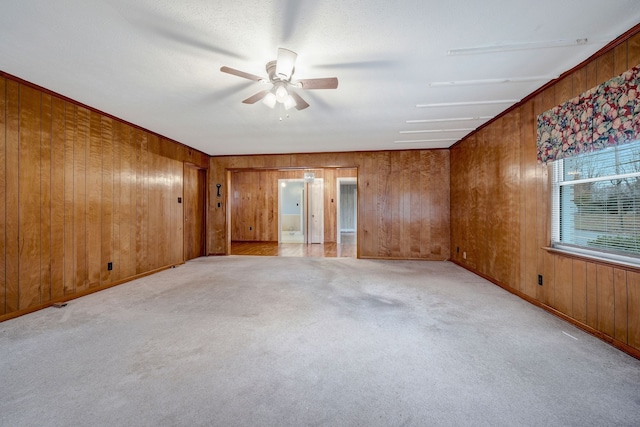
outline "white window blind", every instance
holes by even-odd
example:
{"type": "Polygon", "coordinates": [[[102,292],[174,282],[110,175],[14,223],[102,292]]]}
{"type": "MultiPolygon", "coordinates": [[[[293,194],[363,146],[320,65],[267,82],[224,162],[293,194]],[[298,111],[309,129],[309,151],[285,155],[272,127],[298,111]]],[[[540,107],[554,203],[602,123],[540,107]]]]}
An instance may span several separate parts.
{"type": "Polygon", "coordinates": [[[552,189],[552,245],[558,248],[640,265],[640,140],[630,143],[553,162],[552,189]]]}

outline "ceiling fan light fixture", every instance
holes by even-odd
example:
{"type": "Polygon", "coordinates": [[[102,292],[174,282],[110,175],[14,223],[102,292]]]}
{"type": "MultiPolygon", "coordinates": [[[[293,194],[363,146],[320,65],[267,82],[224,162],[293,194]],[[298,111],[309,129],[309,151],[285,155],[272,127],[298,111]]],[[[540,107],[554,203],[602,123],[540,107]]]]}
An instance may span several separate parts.
{"type": "Polygon", "coordinates": [[[286,110],[288,110],[296,106],[296,102],[294,98],[290,95],[287,95],[287,97],[285,101],[284,102],[284,106],[286,110]]]}
{"type": "Polygon", "coordinates": [[[276,96],[273,92],[270,92],[264,97],[263,102],[268,107],[273,109],[275,106],[277,101],[277,97],[276,96]]]}
{"type": "Polygon", "coordinates": [[[239,70],[224,66],[220,68],[221,72],[237,76],[246,79],[262,83],[269,83],[272,85],[270,89],[263,90],[242,101],[245,104],[254,104],[262,99],[263,103],[271,108],[275,108],[277,103],[282,104],[286,110],[294,107],[298,110],[302,110],[308,108],[309,104],[297,93],[293,91],[289,92],[288,87],[290,85],[294,88],[306,90],[319,89],[335,89],[339,86],[337,77],[304,79],[291,81],[295,72],[295,60],[298,58],[296,53],[287,49],[281,48],[278,51],[278,56],[276,60],[272,60],[266,63],[265,68],[268,76],[268,80],[259,76],[239,70]]]}
{"type": "Polygon", "coordinates": [[[277,84],[276,87],[275,91],[275,95],[277,102],[284,103],[287,99],[289,97],[289,93],[288,93],[284,84],[277,84]]]}
{"type": "Polygon", "coordinates": [[[287,49],[283,48],[279,48],[278,51],[276,66],[276,76],[284,80],[289,80],[292,76],[295,63],[297,57],[297,53],[287,49]]]}

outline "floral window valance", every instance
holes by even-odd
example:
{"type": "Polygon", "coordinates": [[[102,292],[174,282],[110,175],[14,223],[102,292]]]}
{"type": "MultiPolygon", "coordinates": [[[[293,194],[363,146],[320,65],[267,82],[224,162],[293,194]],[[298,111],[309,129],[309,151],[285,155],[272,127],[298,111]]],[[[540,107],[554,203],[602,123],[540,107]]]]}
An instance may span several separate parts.
{"type": "Polygon", "coordinates": [[[538,116],[537,145],[539,162],[544,163],[588,152],[596,151],[613,145],[627,143],[640,138],[640,102],[638,90],[640,83],[640,64],[626,72],[568,101],[545,112],[538,116]]]}

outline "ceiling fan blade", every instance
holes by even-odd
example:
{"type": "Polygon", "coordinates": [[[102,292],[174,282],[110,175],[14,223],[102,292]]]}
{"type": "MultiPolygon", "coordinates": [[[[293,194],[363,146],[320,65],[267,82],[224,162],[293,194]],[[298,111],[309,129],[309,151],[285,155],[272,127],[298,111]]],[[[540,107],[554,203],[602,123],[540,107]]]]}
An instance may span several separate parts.
{"type": "Polygon", "coordinates": [[[258,81],[260,81],[265,80],[261,77],[228,67],[224,66],[220,68],[220,71],[226,73],[251,80],[258,81]]]}
{"type": "Polygon", "coordinates": [[[284,80],[289,80],[292,76],[297,56],[297,53],[287,49],[283,48],[279,48],[276,63],[276,75],[284,80]]]}
{"type": "Polygon", "coordinates": [[[302,110],[310,106],[309,105],[300,95],[299,96],[296,92],[290,91],[290,95],[293,97],[296,102],[296,109],[298,110],[302,110]]]}
{"type": "Polygon", "coordinates": [[[338,80],[335,76],[331,78],[304,79],[302,79],[295,82],[301,84],[300,88],[305,90],[316,89],[336,89],[338,86],[338,80]]]}
{"type": "Polygon", "coordinates": [[[253,104],[263,99],[270,91],[268,90],[263,90],[242,101],[242,103],[249,104],[253,104]]]}

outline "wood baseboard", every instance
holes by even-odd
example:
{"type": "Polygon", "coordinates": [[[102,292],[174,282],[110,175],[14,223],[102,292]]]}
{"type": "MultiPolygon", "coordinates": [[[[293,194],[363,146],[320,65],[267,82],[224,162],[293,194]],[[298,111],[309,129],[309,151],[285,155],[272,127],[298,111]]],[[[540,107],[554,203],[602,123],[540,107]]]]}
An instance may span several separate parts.
{"type": "Polygon", "coordinates": [[[471,268],[455,260],[449,260],[453,263],[483,278],[530,303],[566,321],[576,327],[586,332],[624,352],[635,358],[640,360],[640,350],[601,332],[559,311],[552,307],[547,305],[516,289],[512,288],[505,284],[499,282],[494,279],[471,268]]]}
{"type": "Polygon", "coordinates": [[[78,298],[119,285],[125,283],[144,277],[185,263],[183,263],[169,265],[143,273],[105,285],[92,288],[70,295],[67,295],[47,302],[9,313],[0,316],[0,322],[8,320],[37,311],[78,298]]]}

